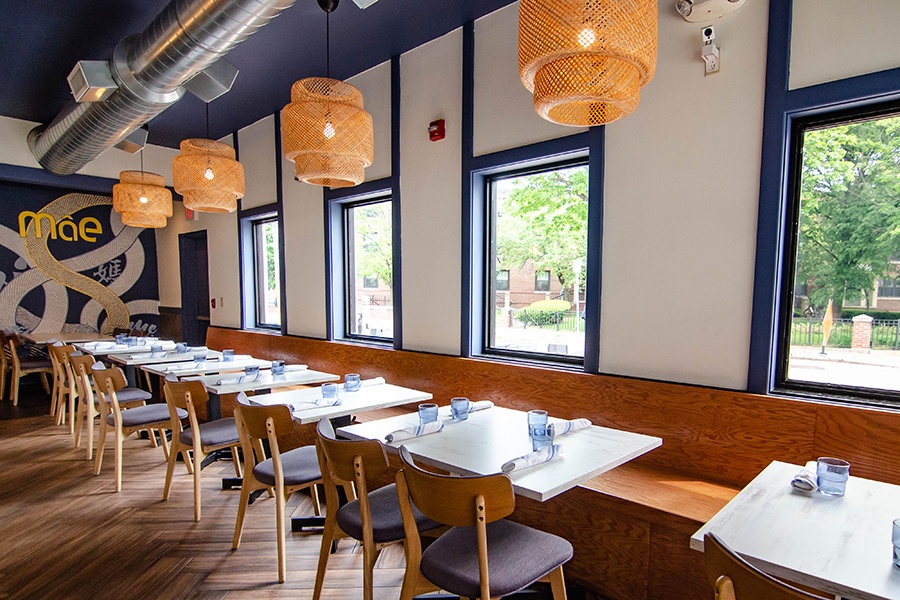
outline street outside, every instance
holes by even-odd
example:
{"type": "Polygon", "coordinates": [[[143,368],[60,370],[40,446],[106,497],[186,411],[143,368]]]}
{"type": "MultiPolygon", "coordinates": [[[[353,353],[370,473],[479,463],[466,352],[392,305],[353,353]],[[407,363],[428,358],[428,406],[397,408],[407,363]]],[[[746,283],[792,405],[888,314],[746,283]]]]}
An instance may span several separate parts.
{"type": "Polygon", "coordinates": [[[790,356],[788,371],[788,378],[794,380],[879,389],[900,390],[900,352],[891,350],[871,350],[866,353],[844,348],[826,348],[826,353],[821,355],[821,348],[800,346],[792,346],[790,356]]]}

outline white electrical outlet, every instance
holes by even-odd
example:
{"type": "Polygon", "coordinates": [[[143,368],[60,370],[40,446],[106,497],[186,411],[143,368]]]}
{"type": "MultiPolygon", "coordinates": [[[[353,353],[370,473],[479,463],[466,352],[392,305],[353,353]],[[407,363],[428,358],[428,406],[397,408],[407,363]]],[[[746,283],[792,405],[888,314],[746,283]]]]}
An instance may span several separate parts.
{"type": "Polygon", "coordinates": [[[705,65],[705,75],[713,74],[718,72],[720,68],[720,57],[719,48],[711,41],[703,45],[701,49],[701,57],[704,61],[705,65]]]}

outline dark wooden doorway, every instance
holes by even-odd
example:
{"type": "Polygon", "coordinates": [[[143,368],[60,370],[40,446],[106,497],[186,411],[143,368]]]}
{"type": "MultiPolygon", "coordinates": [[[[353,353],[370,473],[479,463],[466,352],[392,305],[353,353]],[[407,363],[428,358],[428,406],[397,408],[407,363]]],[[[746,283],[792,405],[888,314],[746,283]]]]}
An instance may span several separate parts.
{"type": "Polygon", "coordinates": [[[182,322],[182,339],[191,346],[204,345],[210,320],[209,278],[207,232],[203,230],[179,235],[179,244],[181,276],[182,322]]]}

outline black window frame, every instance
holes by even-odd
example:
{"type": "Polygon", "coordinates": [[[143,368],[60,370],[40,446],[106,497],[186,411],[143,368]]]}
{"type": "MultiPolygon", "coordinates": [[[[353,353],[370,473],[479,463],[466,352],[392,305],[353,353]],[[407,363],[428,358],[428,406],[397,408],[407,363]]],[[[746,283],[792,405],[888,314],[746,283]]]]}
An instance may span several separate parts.
{"type": "MultiPolygon", "coordinates": [[[[259,239],[262,226],[269,223],[274,223],[277,227],[279,238],[283,235],[279,218],[277,214],[267,214],[262,216],[248,219],[250,235],[250,247],[252,258],[252,291],[254,315],[254,328],[277,331],[281,331],[282,323],[267,323],[264,318],[266,313],[266,296],[265,285],[263,278],[265,266],[260,264],[261,260],[260,245],[265,242],[259,239]]],[[[281,262],[283,258],[280,253],[280,244],[276,244],[276,257],[278,261],[276,268],[276,276],[279,281],[279,287],[285,283],[281,279],[281,262]]],[[[280,320],[283,320],[283,310],[280,305],[281,295],[279,288],[279,298],[280,320]]]]}
{"type": "Polygon", "coordinates": [[[792,118],[788,150],[785,156],[787,179],[784,226],[782,233],[781,259],[782,263],[775,337],[778,341],[774,353],[774,384],[771,392],[788,395],[823,400],[836,400],[855,404],[897,407],[900,403],[900,391],[794,380],[787,379],[791,342],[791,327],[797,291],[796,268],[799,245],[800,195],[802,174],[804,133],[808,131],[833,127],[900,115],[900,99],[886,102],[875,102],[851,107],[792,118]]]}
{"type": "MultiPolygon", "coordinates": [[[[394,341],[394,336],[380,336],[352,333],[351,317],[355,318],[355,309],[352,305],[352,301],[357,284],[355,274],[351,276],[351,267],[355,253],[354,245],[355,241],[352,219],[353,209],[372,204],[389,203],[393,212],[395,208],[391,194],[382,193],[340,203],[341,218],[342,258],[343,271],[342,275],[343,297],[343,334],[340,339],[383,345],[392,345],[394,341]]],[[[395,308],[392,287],[392,307],[395,308]]],[[[392,273],[394,269],[394,261],[392,261],[392,273]]],[[[368,288],[363,285],[363,289],[373,289],[368,288]]]]}
{"type": "MultiPolygon", "coordinates": [[[[483,216],[484,230],[482,234],[483,246],[480,250],[482,261],[481,271],[483,275],[481,306],[481,333],[480,348],[476,355],[484,358],[501,359],[585,369],[585,357],[555,354],[548,352],[513,350],[491,346],[491,337],[494,329],[493,325],[496,315],[494,299],[496,292],[493,284],[496,280],[497,264],[495,245],[496,229],[496,212],[493,205],[495,196],[494,188],[497,181],[582,166],[590,170],[590,157],[588,151],[574,151],[564,156],[548,157],[541,157],[522,165],[511,166],[507,168],[499,167],[483,174],[483,216]]],[[[588,221],[587,226],[590,230],[592,219],[601,217],[592,216],[589,199],[588,221]]],[[[590,341],[585,329],[585,355],[590,341]]],[[[589,171],[588,176],[589,188],[591,179],[589,171]]]]}
{"type": "Polygon", "coordinates": [[[551,288],[551,271],[547,269],[536,269],[534,279],[534,293],[549,293],[551,288]],[[538,278],[539,274],[546,274],[546,278],[538,278]]]}
{"type": "Polygon", "coordinates": [[[495,292],[510,292],[510,269],[498,269],[496,273],[494,281],[495,288],[495,292]],[[505,273],[505,278],[501,280],[500,275],[505,273]],[[501,286],[501,281],[504,283],[501,286]]]}

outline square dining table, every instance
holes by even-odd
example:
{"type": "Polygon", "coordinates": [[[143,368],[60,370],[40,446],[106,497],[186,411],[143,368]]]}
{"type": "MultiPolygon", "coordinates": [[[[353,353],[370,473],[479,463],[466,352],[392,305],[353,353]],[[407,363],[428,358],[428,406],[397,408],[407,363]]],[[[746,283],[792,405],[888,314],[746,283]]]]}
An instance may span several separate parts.
{"type": "Polygon", "coordinates": [[[117,355],[150,353],[153,345],[159,344],[171,347],[175,342],[171,340],[151,340],[148,338],[138,338],[141,340],[138,344],[129,346],[129,345],[116,343],[115,340],[82,342],[74,343],[75,348],[85,354],[96,356],[110,356],[117,355]]]}
{"type": "MultiPolygon", "coordinates": [[[[416,460],[455,473],[466,475],[486,475],[500,472],[504,463],[532,451],[532,445],[528,432],[526,412],[497,406],[471,413],[466,420],[455,422],[450,419],[449,406],[439,408],[439,417],[446,425],[440,432],[386,444],[387,448],[397,453],[400,445],[405,445],[416,460]]],[[[545,501],[581,483],[662,445],[661,438],[598,426],[592,426],[560,437],[554,441],[563,447],[563,455],[553,461],[510,473],[515,493],[540,501],[545,501]]],[[[386,435],[394,431],[419,425],[418,415],[413,413],[339,428],[338,434],[349,439],[378,439],[384,442],[386,435]]],[[[562,421],[551,417],[550,422],[562,421]]]]}
{"type": "Polygon", "coordinates": [[[285,373],[276,376],[270,369],[260,370],[257,377],[242,375],[237,373],[190,377],[186,379],[201,381],[209,393],[218,395],[251,391],[269,390],[278,388],[338,381],[341,378],[337,375],[309,369],[304,365],[291,365],[285,373]],[[240,378],[242,381],[233,381],[240,378]]]}
{"type": "MultiPolygon", "coordinates": [[[[136,352],[107,354],[106,359],[113,363],[121,365],[128,381],[131,386],[136,385],[136,377],[135,368],[146,365],[155,365],[173,363],[193,363],[193,356],[191,352],[179,353],[175,351],[161,352],[149,352],[144,349],[136,352]]],[[[207,359],[217,359],[221,357],[221,352],[207,350],[207,359]]]]}
{"type": "Polygon", "coordinates": [[[72,344],[78,342],[113,341],[113,337],[95,332],[60,332],[56,333],[36,332],[22,334],[23,338],[35,344],[45,344],[52,341],[58,341],[67,344],[72,344]]]}
{"type": "Polygon", "coordinates": [[[892,521],[900,516],[900,486],[853,476],[849,478],[844,497],[834,497],[815,492],[800,492],[791,487],[791,480],[803,466],[773,461],[691,538],[690,548],[703,551],[705,533],[714,532],[731,548],[760,569],[774,576],[814,588],[844,598],[858,600],[884,600],[900,598],[900,569],[892,565],[892,521]]]}

